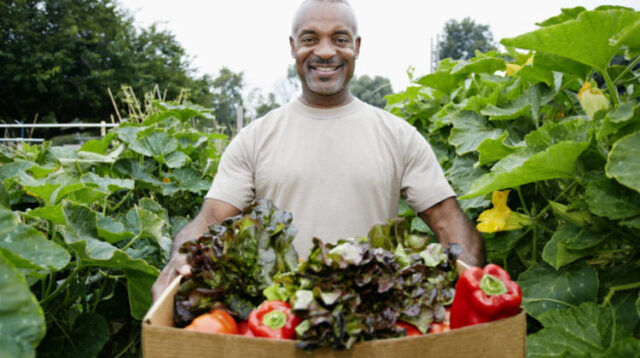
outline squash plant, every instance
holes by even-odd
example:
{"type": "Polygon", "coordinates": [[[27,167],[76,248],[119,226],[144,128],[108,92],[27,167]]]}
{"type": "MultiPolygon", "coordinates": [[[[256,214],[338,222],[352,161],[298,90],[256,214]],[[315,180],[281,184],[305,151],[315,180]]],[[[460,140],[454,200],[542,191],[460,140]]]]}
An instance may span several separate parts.
{"type": "Polygon", "coordinates": [[[603,6],[590,11],[580,7],[562,10],[562,14],[540,23],[536,31],[500,41],[507,50],[500,52],[478,53],[468,61],[442,60],[435,72],[416,79],[406,91],[388,97],[388,109],[416,126],[431,143],[465,211],[472,220],[480,219],[478,227],[483,233],[488,261],[504,266],[523,288],[523,305],[530,317],[526,351],[529,357],[566,356],[634,356],[640,348],[640,68],[640,11],[616,6],[603,6]]]}
{"type": "Polygon", "coordinates": [[[24,144],[22,149],[0,146],[0,278],[0,356],[21,357],[52,357],[74,356],[81,357],[139,355],[140,321],[151,303],[150,287],[168,259],[173,234],[197,212],[216,170],[222,149],[226,144],[226,136],[217,133],[207,134],[193,129],[193,120],[214,121],[210,110],[186,103],[152,100],[144,111],[136,105],[127,119],[101,139],[88,141],[78,148],[24,144]]]}

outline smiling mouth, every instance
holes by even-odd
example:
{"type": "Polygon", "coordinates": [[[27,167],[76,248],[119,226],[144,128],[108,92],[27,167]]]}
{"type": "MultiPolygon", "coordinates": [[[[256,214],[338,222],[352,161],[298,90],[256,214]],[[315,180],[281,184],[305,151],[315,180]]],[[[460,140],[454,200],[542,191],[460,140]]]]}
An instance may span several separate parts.
{"type": "Polygon", "coordinates": [[[309,68],[316,72],[320,74],[330,75],[336,72],[344,66],[342,65],[335,66],[319,65],[310,65],[309,68]]]}

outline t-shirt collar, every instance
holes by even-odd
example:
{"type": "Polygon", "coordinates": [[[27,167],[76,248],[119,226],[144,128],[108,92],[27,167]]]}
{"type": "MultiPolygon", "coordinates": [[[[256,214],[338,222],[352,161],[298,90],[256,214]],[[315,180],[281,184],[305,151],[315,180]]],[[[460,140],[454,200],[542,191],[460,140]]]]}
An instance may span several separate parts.
{"type": "Polygon", "coordinates": [[[341,106],[329,108],[318,108],[309,106],[305,104],[303,104],[299,97],[293,99],[290,103],[296,111],[305,116],[315,119],[334,119],[344,117],[353,114],[359,109],[362,104],[360,100],[355,97],[348,103],[341,106]]]}

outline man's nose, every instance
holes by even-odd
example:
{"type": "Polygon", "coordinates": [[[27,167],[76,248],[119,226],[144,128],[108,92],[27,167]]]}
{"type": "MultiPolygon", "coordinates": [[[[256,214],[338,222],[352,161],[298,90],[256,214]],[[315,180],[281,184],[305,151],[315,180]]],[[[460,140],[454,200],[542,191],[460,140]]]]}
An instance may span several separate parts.
{"type": "Polygon", "coordinates": [[[322,39],[318,44],[315,50],[315,54],[319,57],[326,59],[332,58],[336,53],[335,49],[330,39],[322,39]]]}

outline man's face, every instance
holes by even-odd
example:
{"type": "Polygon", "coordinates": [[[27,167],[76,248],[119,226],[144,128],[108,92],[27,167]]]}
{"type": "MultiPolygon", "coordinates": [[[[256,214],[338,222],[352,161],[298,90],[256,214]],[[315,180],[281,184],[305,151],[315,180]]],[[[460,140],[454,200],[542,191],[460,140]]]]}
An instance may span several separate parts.
{"type": "Polygon", "coordinates": [[[290,38],[291,50],[296,60],[297,71],[302,83],[303,91],[308,91],[313,94],[329,96],[343,93],[346,89],[355,69],[355,60],[358,54],[360,45],[360,39],[355,32],[355,21],[350,8],[344,4],[334,3],[311,2],[304,5],[297,15],[293,34],[290,38]]]}

